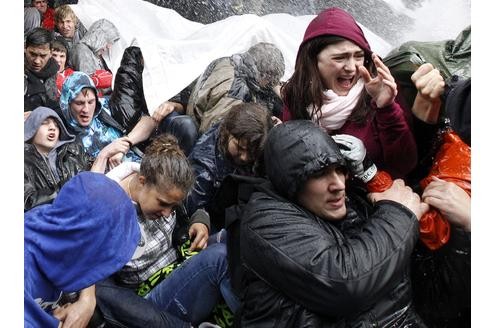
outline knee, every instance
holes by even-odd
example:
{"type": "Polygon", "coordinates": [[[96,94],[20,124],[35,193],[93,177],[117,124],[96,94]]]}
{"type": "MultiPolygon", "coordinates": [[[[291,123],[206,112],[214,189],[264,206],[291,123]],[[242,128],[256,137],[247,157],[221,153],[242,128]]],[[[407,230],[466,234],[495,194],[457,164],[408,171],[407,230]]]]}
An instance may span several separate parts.
{"type": "Polygon", "coordinates": [[[192,118],[186,115],[177,115],[171,119],[166,132],[170,133],[175,136],[178,140],[181,147],[186,155],[187,156],[192,149],[195,143],[198,136],[198,130],[192,118]]]}
{"type": "Polygon", "coordinates": [[[205,249],[201,252],[205,258],[206,261],[211,264],[222,267],[227,267],[227,253],[226,244],[222,243],[217,243],[210,245],[205,249]]]}

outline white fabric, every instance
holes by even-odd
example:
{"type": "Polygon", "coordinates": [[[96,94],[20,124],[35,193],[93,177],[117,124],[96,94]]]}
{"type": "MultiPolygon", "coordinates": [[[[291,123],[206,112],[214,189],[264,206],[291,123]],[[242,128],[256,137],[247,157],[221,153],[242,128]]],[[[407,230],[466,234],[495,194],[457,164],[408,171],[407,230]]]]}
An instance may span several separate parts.
{"type": "MultiPolygon", "coordinates": [[[[143,53],[145,64],[143,75],[144,91],[150,114],[164,101],[175,95],[199,76],[211,61],[218,58],[246,51],[251,46],[261,41],[274,43],[283,53],[285,60],[285,74],[281,80],[286,80],[292,75],[297,51],[307,26],[315,15],[295,16],[284,14],[273,14],[264,16],[248,15],[234,16],[209,24],[203,24],[187,20],[171,9],[163,8],[142,0],[79,0],[78,5],[70,5],[86,29],[99,18],[105,18],[113,22],[121,34],[121,38],[112,48],[106,60],[110,69],[115,73],[120,65],[120,60],[126,47],[133,45],[139,46],[143,53]]],[[[392,46],[360,24],[371,47],[377,54],[384,56],[391,50],[392,46]]]]}
{"type": "MultiPolygon", "coordinates": [[[[324,96],[324,102],[321,108],[321,116],[317,117],[317,112],[313,115],[312,120],[318,123],[329,133],[341,128],[350,116],[358,101],[364,86],[364,81],[360,78],[357,82],[351,89],[346,96],[340,96],[330,89],[323,92],[324,96]]],[[[313,110],[313,105],[309,105],[307,110],[310,115],[313,110]]]]}

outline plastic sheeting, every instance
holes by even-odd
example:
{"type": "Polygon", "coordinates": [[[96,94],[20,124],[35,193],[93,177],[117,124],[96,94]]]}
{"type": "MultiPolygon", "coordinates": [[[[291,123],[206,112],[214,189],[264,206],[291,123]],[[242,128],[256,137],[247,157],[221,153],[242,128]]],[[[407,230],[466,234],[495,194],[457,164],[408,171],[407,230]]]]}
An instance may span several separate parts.
{"type": "MultiPolygon", "coordinates": [[[[145,62],[143,77],[144,94],[151,114],[159,104],[175,95],[200,75],[210,62],[217,58],[243,52],[257,42],[272,42],[283,52],[285,60],[285,74],[281,80],[286,80],[292,75],[297,51],[307,26],[315,15],[295,16],[284,14],[272,14],[264,16],[248,15],[234,16],[209,24],[203,24],[187,20],[171,9],[163,8],[142,0],[80,0],[78,4],[70,6],[87,29],[95,21],[103,17],[112,21],[119,30],[121,38],[112,48],[109,55],[105,59],[110,69],[115,73],[118,69],[123,52],[129,45],[136,45],[141,48],[145,62]]],[[[384,56],[391,50],[392,46],[360,24],[371,47],[378,55],[384,56]]]]}

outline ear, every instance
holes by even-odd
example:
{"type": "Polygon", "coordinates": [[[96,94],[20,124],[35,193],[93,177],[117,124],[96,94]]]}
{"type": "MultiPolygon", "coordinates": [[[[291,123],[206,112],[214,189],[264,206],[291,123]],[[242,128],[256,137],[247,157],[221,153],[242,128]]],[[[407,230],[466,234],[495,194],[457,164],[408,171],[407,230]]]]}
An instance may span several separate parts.
{"type": "Polygon", "coordinates": [[[144,176],[140,175],[138,175],[138,179],[139,185],[140,183],[143,187],[146,183],[146,178],[144,176]]]}

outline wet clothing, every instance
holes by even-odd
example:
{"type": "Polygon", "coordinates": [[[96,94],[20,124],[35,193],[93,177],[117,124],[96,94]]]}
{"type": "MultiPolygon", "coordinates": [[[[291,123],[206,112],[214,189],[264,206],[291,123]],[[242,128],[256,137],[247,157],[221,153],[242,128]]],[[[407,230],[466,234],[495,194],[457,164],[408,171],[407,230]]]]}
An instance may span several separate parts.
{"type": "MultiPolygon", "coordinates": [[[[101,102],[97,97],[96,107],[91,124],[87,127],[81,127],[77,121],[72,115],[70,104],[80,93],[85,88],[89,88],[93,89],[96,95],[96,89],[92,80],[88,75],[82,72],[77,71],[68,77],[63,85],[60,101],[60,107],[69,129],[76,134],[77,140],[81,142],[86,152],[90,157],[95,159],[102,149],[116,139],[122,137],[124,129],[111,117],[108,102],[104,97],[101,102]]],[[[141,161],[141,157],[131,149],[125,156],[123,160],[141,161]]]]}
{"type": "Polygon", "coordinates": [[[395,101],[392,105],[379,109],[373,108],[374,113],[370,113],[367,117],[364,123],[353,122],[348,120],[335,134],[348,134],[356,137],[362,140],[366,148],[367,157],[373,161],[380,169],[385,171],[395,178],[402,178],[416,166],[417,161],[415,140],[402,109],[395,101]]]}
{"type": "MultiPolygon", "coordinates": [[[[396,102],[386,107],[378,109],[375,104],[368,100],[365,105],[368,112],[361,122],[354,120],[351,116],[341,128],[332,133],[349,134],[362,140],[366,148],[368,157],[376,164],[379,169],[387,171],[395,178],[403,178],[417,165],[417,151],[415,139],[410,128],[406,117],[400,105],[396,102]]],[[[363,32],[352,16],[340,8],[330,8],[323,11],[311,21],[306,30],[303,41],[300,46],[298,53],[303,45],[308,41],[321,36],[330,35],[342,37],[353,42],[361,48],[370,57],[372,52],[363,32]]],[[[294,115],[290,111],[288,107],[284,105],[282,119],[286,121],[294,119],[294,115]]],[[[308,113],[306,119],[313,119],[308,113]]],[[[292,108],[293,112],[300,109],[292,108]]],[[[356,112],[357,108],[352,111],[356,112]]]]}
{"type": "Polygon", "coordinates": [[[39,11],[34,7],[26,7],[28,8],[24,8],[24,39],[28,33],[33,29],[41,26],[41,15],[39,11]]]}
{"type": "MultiPolygon", "coordinates": [[[[109,106],[112,116],[121,126],[126,127],[127,133],[133,129],[143,115],[149,116],[149,114],[143,88],[143,82],[142,75],[144,68],[144,63],[141,51],[139,47],[131,46],[125,49],[120,65],[115,78],[114,88],[109,102],[109,106]]],[[[154,135],[161,133],[169,133],[177,138],[180,146],[187,156],[189,154],[197,139],[197,129],[191,117],[187,115],[181,115],[176,112],[172,112],[161,121],[154,135]]],[[[146,140],[143,145],[147,144],[146,140]]]]}
{"type": "Polygon", "coordinates": [[[38,72],[33,72],[27,68],[26,58],[25,60],[24,69],[24,111],[31,111],[40,106],[48,107],[56,110],[58,108],[56,79],[59,66],[53,58],[50,58],[44,68],[38,72]]]}
{"type": "Polygon", "coordinates": [[[196,179],[192,189],[189,193],[184,202],[188,214],[191,215],[198,209],[205,208],[208,212],[210,204],[221,185],[223,180],[227,175],[241,171],[247,170],[235,166],[233,162],[228,159],[220,148],[219,144],[220,126],[220,122],[211,128],[199,138],[191,153],[188,157],[195,173],[196,179]]]}
{"type": "Polygon", "coordinates": [[[53,201],[61,187],[71,178],[80,172],[88,169],[89,165],[89,160],[80,144],[75,142],[75,137],[68,133],[61,119],[52,109],[44,107],[39,107],[31,113],[24,123],[24,210],[26,211],[38,205],[53,201]],[[37,132],[43,121],[50,117],[54,118],[58,125],[60,131],[59,140],[55,146],[46,156],[40,153],[32,143],[30,143],[37,132]]]}
{"type": "MultiPolygon", "coordinates": [[[[255,59],[247,52],[239,54],[235,54],[229,57],[224,57],[217,59],[210,64],[198,79],[191,93],[187,107],[187,114],[193,118],[199,128],[199,133],[204,133],[216,123],[220,121],[233,106],[244,103],[251,102],[259,103],[267,107],[270,112],[277,116],[281,109],[281,100],[271,88],[262,88],[259,84],[258,80],[260,79],[255,59]]],[[[273,66],[277,66],[277,60],[274,59],[273,66]]],[[[282,59],[282,76],[283,74],[283,57],[282,59]]]]}
{"type": "Polygon", "coordinates": [[[50,313],[56,307],[62,292],[74,292],[86,288],[107,277],[120,268],[132,257],[139,239],[139,229],[135,210],[129,198],[118,184],[101,174],[89,172],[82,172],[66,183],[53,203],[39,206],[25,213],[24,220],[24,327],[58,327],[59,321],[50,313]]]}
{"type": "Polygon", "coordinates": [[[104,61],[98,53],[99,51],[103,49],[109,44],[115,43],[120,37],[118,30],[111,22],[105,19],[99,19],[92,24],[86,33],[79,42],[73,45],[71,52],[70,62],[75,70],[84,72],[89,75],[93,74],[97,70],[103,69],[108,70],[104,61]]]}
{"type": "Polygon", "coordinates": [[[299,120],[276,126],[271,131],[265,146],[265,162],[267,175],[271,181],[257,187],[258,191],[253,193],[242,214],[240,236],[240,251],[242,264],[246,271],[242,293],[243,304],[240,313],[241,327],[425,327],[412,307],[409,267],[410,256],[419,234],[417,217],[408,208],[392,201],[378,201],[374,206],[367,201],[365,192],[355,189],[348,189],[346,202],[347,214],[342,220],[332,221],[320,218],[293,202],[300,190],[309,177],[330,165],[343,165],[344,161],[337,146],[327,134],[314,126],[312,122],[299,120]]]}

